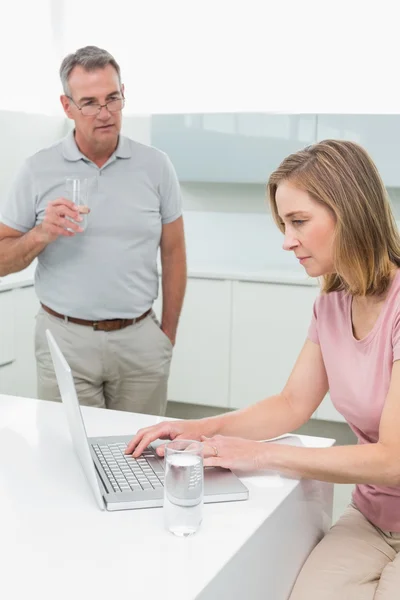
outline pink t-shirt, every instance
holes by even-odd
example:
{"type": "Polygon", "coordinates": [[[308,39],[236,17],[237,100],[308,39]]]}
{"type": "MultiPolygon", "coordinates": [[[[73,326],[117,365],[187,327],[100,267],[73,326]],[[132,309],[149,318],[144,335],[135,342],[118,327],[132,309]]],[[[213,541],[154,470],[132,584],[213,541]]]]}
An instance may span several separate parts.
{"type": "MultiPolygon", "coordinates": [[[[353,336],[351,316],[351,297],[343,291],[320,295],[315,301],[312,321],[307,335],[312,341],[320,345],[327,374],[331,399],[338,412],[342,414],[357,437],[359,445],[377,442],[379,438],[379,424],[389,387],[393,362],[400,359],[400,268],[392,283],[376,323],[368,335],[360,341],[353,336]]],[[[358,484],[353,493],[353,501],[362,513],[375,525],[386,531],[400,532],[400,487],[385,487],[374,485],[358,484]]]]}

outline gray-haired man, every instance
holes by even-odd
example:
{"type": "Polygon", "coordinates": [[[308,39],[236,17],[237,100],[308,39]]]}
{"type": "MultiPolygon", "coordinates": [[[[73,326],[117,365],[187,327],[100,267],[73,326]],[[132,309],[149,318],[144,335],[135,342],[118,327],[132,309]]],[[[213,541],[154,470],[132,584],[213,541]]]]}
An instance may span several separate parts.
{"type": "Polygon", "coordinates": [[[52,331],[72,369],[79,399],[82,404],[163,415],[166,409],[168,376],[177,327],[186,287],[186,256],[179,184],[171,162],[163,152],[120,135],[124,95],[119,66],[108,51],[89,45],[64,58],[60,70],[64,93],[61,100],[65,113],[75,124],[74,130],[58,143],[35,154],[25,162],[3,207],[0,228],[0,276],[24,269],[38,256],[38,264],[35,275],[35,288],[42,306],[37,317],[35,344],[38,375],[38,396],[43,399],[60,400],[59,393],[45,336],[46,327],[52,331]],[[81,228],[82,218],[75,204],[65,197],[65,179],[70,175],[90,179],[90,210],[85,231],[81,228]],[[158,293],[157,252],[161,249],[163,310],[161,327],[151,309],[158,293]]]}

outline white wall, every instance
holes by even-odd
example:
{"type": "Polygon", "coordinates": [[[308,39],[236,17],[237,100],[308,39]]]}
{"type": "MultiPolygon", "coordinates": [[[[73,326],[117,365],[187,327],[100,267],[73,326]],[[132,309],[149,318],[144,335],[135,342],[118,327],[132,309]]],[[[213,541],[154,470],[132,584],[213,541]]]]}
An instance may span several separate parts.
{"type": "Polygon", "coordinates": [[[50,145],[65,135],[66,131],[66,119],[61,116],[50,116],[8,111],[0,111],[0,129],[2,136],[0,147],[0,209],[3,200],[12,182],[24,159],[44,147],[50,145]]]}

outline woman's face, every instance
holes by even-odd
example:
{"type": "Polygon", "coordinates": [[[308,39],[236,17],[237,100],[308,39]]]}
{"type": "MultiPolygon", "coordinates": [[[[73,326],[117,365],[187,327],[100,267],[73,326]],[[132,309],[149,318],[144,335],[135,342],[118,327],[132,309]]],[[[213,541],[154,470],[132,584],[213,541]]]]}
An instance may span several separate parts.
{"type": "Polygon", "coordinates": [[[279,216],[284,226],[285,236],[283,246],[285,250],[293,251],[296,256],[304,267],[309,276],[316,277],[334,272],[333,255],[333,244],[336,221],[334,215],[323,205],[311,198],[309,194],[286,181],[278,185],[276,193],[276,202],[279,216]]]}

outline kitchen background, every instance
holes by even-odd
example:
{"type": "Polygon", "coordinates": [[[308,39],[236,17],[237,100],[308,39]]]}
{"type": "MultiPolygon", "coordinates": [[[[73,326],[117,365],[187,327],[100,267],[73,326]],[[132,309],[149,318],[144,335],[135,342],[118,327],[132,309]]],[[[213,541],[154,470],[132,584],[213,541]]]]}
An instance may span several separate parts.
{"type": "MultiPolygon", "coordinates": [[[[188,418],[208,415],[245,406],[279,390],[289,374],[306,335],[313,303],[318,291],[318,282],[308,278],[293,257],[282,249],[282,235],[273,223],[266,200],[266,182],[270,173],[286,155],[315,141],[327,138],[348,139],[362,144],[370,153],[382,174],[396,217],[400,220],[400,115],[295,115],[252,113],[128,115],[124,118],[123,132],[140,142],[153,145],[167,152],[174,164],[181,184],[187,245],[189,281],[171,369],[168,416],[188,418]]],[[[36,379],[33,342],[35,316],[38,306],[33,284],[34,264],[23,272],[0,278],[0,393],[36,397],[36,379]]],[[[22,160],[37,150],[56,141],[70,130],[72,124],[62,117],[18,112],[1,111],[0,119],[3,141],[0,150],[2,169],[0,177],[0,197],[4,199],[22,160]]],[[[336,438],[337,443],[354,443],[355,437],[332,405],[328,394],[308,425],[301,428],[300,432],[336,438]]],[[[335,486],[335,516],[339,514],[348,501],[352,486],[335,486]]],[[[160,296],[153,307],[160,315],[161,301],[160,296]]]]}

